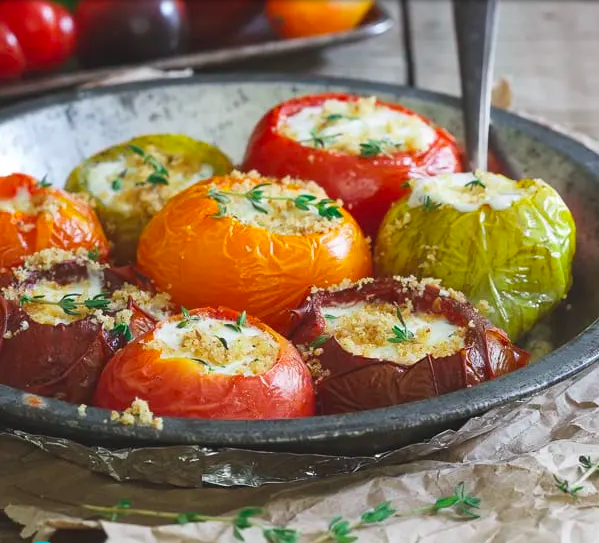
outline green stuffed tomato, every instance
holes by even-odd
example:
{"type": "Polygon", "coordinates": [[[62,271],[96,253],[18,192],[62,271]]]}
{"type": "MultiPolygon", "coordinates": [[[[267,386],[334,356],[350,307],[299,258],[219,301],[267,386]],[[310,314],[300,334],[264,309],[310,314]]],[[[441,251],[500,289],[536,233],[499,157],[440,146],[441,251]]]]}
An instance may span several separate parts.
{"type": "Polygon", "coordinates": [[[517,341],[566,296],[572,284],[572,264],[576,243],[576,227],[570,211],[558,193],[542,180],[530,179],[515,181],[501,175],[478,173],[450,174],[410,181],[410,194],[392,205],[381,226],[375,248],[375,262],[378,275],[410,275],[439,278],[445,287],[462,291],[497,326],[505,330],[512,341],[517,341]]]}
{"type": "Polygon", "coordinates": [[[141,232],[153,216],[164,207],[168,199],[197,182],[232,171],[233,166],[229,158],[218,149],[206,143],[181,135],[162,134],[141,136],[106,149],[87,159],[71,172],[65,186],[69,192],[87,192],[92,198],[108,237],[113,245],[112,256],[117,265],[135,262],[138,240],[141,232]]]}

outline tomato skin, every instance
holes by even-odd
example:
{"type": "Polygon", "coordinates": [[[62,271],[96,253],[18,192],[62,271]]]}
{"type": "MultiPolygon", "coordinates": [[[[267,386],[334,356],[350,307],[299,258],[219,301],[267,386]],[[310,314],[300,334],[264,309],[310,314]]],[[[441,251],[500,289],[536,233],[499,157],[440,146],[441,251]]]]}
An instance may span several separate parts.
{"type": "Polygon", "coordinates": [[[282,38],[289,39],[346,31],[355,28],[362,20],[374,4],[374,0],[321,0],[317,2],[310,0],[267,0],[266,7],[266,14],[272,27],[282,38]]]}
{"type": "MultiPolygon", "coordinates": [[[[203,183],[198,183],[171,198],[165,207],[153,217],[142,233],[138,246],[137,263],[142,272],[154,281],[158,289],[169,293],[173,301],[188,308],[223,305],[240,310],[244,309],[285,336],[291,312],[305,297],[312,286],[324,287],[340,283],[345,279],[356,280],[372,274],[372,263],[369,245],[356,222],[346,210],[341,209],[343,219],[329,230],[317,233],[284,235],[241,222],[231,217],[213,218],[218,210],[216,202],[207,196],[208,186],[203,183]]],[[[210,184],[225,190],[235,190],[235,185],[241,181],[232,176],[213,177],[210,184]]],[[[255,184],[266,181],[276,183],[274,179],[254,179],[255,184]]]]}
{"type": "Polygon", "coordinates": [[[394,153],[390,156],[366,157],[306,147],[279,133],[277,129],[280,119],[295,114],[306,107],[321,105],[325,100],[356,101],[359,97],[342,93],[325,93],[294,98],[280,104],[266,113],[258,123],[249,140],[241,168],[246,171],[255,170],[266,176],[283,177],[287,175],[316,182],[324,188],[331,198],[339,198],[361,226],[365,234],[374,240],[383,217],[393,202],[405,195],[409,189],[402,186],[405,181],[414,177],[428,176],[463,171],[460,153],[453,137],[444,129],[432,125],[431,121],[400,105],[377,100],[378,104],[400,112],[416,116],[435,128],[437,139],[427,151],[416,154],[402,151],[394,153]]]}
{"type": "Polygon", "coordinates": [[[22,49],[15,35],[6,24],[0,22],[0,79],[13,79],[18,78],[24,73],[26,65],[25,57],[22,49]]]}
{"type": "MultiPolygon", "coordinates": [[[[314,415],[315,409],[314,389],[311,375],[297,350],[284,338],[258,320],[247,316],[248,323],[270,334],[280,345],[278,357],[272,368],[263,374],[254,376],[207,374],[202,372],[199,365],[188,358],[160,360],[160,351],[142,345],[152,340],[155,331],[149,332],[117,353],[104,368],[94,398],[94,405],[112,410],[125,410],[137,397],[147,401],[155,415],[215,419],[268,419],[306,417],[314,415]]],[[[214,318],[236,320],[240,313],[220,307],[216,309],[204,308],[190,311],[190,315],[201,315],[214,318]]]]}
{"type": "Polygon", "coordinates": [[[92,208],[82,201],[60,189],[49,187],[40,187],[35,179],[25,174],[14,174],[0,178],[0,199],[9,200],[22,191],[29,193],[30,197],[40,203],[49,199],[56,203],[57,211],[53,213],[42,211],[35,214],[29,214],[23,211],[0,211],[0,268],[9,268],[20,264],[26,256],[43,249],[53,247],[68,250],[75,249],[82,246],[90,250],[97,249],[101,258],[106,258],[109,250],[109,244],[97,216],[92,208]]]}
{"type": "Polygon", "coordinates": [[[48,0],[1,0],[0,5],[0,21],[7,25],[16,37],[25,57],[27,71],[41,71],[50,70],[63,64],[72,54],[75,48],[75,26],[73,18],[64,7],[48,0]]]}

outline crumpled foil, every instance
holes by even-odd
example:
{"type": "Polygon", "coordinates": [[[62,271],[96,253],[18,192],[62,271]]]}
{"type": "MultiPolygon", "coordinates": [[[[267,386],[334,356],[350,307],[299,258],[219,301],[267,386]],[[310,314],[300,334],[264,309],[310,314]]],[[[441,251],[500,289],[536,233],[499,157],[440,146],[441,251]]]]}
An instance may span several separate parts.
{"type": "Polygon", "coordinates": [[[179,487],[201,487],[205,485],[258,487],[269,483],[287,483],[356,472],[376,466],[395,465],[429,456],[491,431],[512,418],[514,407],[522,401],[503,406],[478,417],[472,418],[458,431],[446,430],[425,443],[412,444],[397,450],[389,451],[370,456],[332,456],[316,454],[303,454],[236,449],[214,449],[191,445],[118,449],[85,446],[69,439],[30,434],[19,430],[4,430],[0,435],[27,442],[57,457],[95,472],[107,475],[120,482],[133,481],[172,485],[179,487]]]}

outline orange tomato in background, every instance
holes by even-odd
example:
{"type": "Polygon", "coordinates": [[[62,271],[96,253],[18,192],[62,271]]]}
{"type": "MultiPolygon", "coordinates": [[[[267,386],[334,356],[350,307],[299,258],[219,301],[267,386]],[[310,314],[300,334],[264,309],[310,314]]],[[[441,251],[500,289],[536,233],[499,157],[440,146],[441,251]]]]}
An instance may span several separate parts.
{"type": "Polygon", "coordinates": [[[279,36],[283,38],[297,38],[346,31],[353,29],[362,21],[374,4],[374,0],[267,0],[266,7],[266,14],[270,23],[279,36]]]}
{"type": "MultiPolygon", "coordinates": [[[[160,212],[156,214],[142,233],[137,251],[137,263],[142,273],[154,281],[157,288],[170,294],[174,302],[189,309],[208,306],[227,306],[240,311],[244,310],[284,335],[290,319],[290,313],[305,297],[313,285],[322,287],[336,285],[345,279],[356,280],[372,274],[372,265],[370,248],[359,226],[347,211],[339,209],[344,217],[324,232],[308,234],[282,234],[241,222],[232,216],[214,217],[218,210],[217,203],[206,195],[212,185],[224,191],[233,190],[240,180],[230,176],[214,177],[209,183],[199,183],[174,196],[160,212]]],[[[277,180],[259,177],[251,181],[256,185],[277,180]]]]}
{"type": "Polygon", "coordinates": [[[0,209],[0,268],[8,268],[20,264],[26,256],[50,247],[68,250],[84,247],[90,250],[97,250],[101,258],[107,257],[109,244],[98,218],[93,209],[80,199],[71,195],[60,189],[42,186],[33,178],[27,175],[17,173],[4,177],[0,177],[0,205],[5,204],[0,209]],[[31,198],[38,205],[48,203],[51,210],[42,210],[31,213],[20,209],[9,210],[10,205],[19,197],[31,198]]]}

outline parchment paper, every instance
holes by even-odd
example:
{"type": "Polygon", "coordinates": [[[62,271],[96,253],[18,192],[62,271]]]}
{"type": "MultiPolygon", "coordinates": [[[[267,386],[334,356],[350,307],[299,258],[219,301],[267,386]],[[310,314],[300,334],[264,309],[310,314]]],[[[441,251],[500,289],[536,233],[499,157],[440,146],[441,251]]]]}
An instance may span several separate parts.
{"type": "MultiPolygon", "coordinates": [[[[481,519],[469,521],[457,520],[452,514],[396,516],[355,533],[362,542],[453,543],[599,543],[599,475],[589,478],[577,499],[562,493],[557,489],[553,475],[572,480],[579,476],[578,457],[584,454],[599,460],[599,367],[595,366],[531,399],[496,409],[470,421],[458,432],[446,432],[425,444],[418,444],[376,458],[353,460],[369,470],[352,473],[356,466],[349,464],[341,470],[351,474],[340,474],[313,481],[272,484],[256,479],[256,488],[193,488],[210,481],[206,452],[196,451],[204,460],[201,465],[194,461],[166,464],[158,449],[151,458],[142,456],[148,452],[122,454],[117,471],[118,452],[77,448],[51,439],[14,432],[0,433],[0,508],[23,527],[22,535],[35,541],[48,540],[57,529],[103,530],[109,543],[237,542],[228,523],[213,522],[173,525],[152,517],[131,517],[117,523],[96,519],[82,504],[110,506],[123,499],[131,500],[133,507],[168,512],[196,511],[211,515],[224,515],[246,506],[264,507],[263,522],[296,529],[307,543],[321,540],[331,519],[339,514],[351,522],[379,502],[388,501],[399,513],[435,502],[438,498],[452,493],[455,486],[463,480],[469,493],[481,498],[481,519]]],[[[266,541],[258,528],[243,531],[244,539],[249,543],[266,541]]],[[[509,104],[510,88],[504,84],[496,93],[509,104]]],[[[294,454],[287,457],[274,456],[272,460],[293,465],[294,454]]],[[[218,451],[230,455],[233,467],[236,451],[218,451]]],[[[186,458],[193,460],[192,449],[186,458]]]]}

